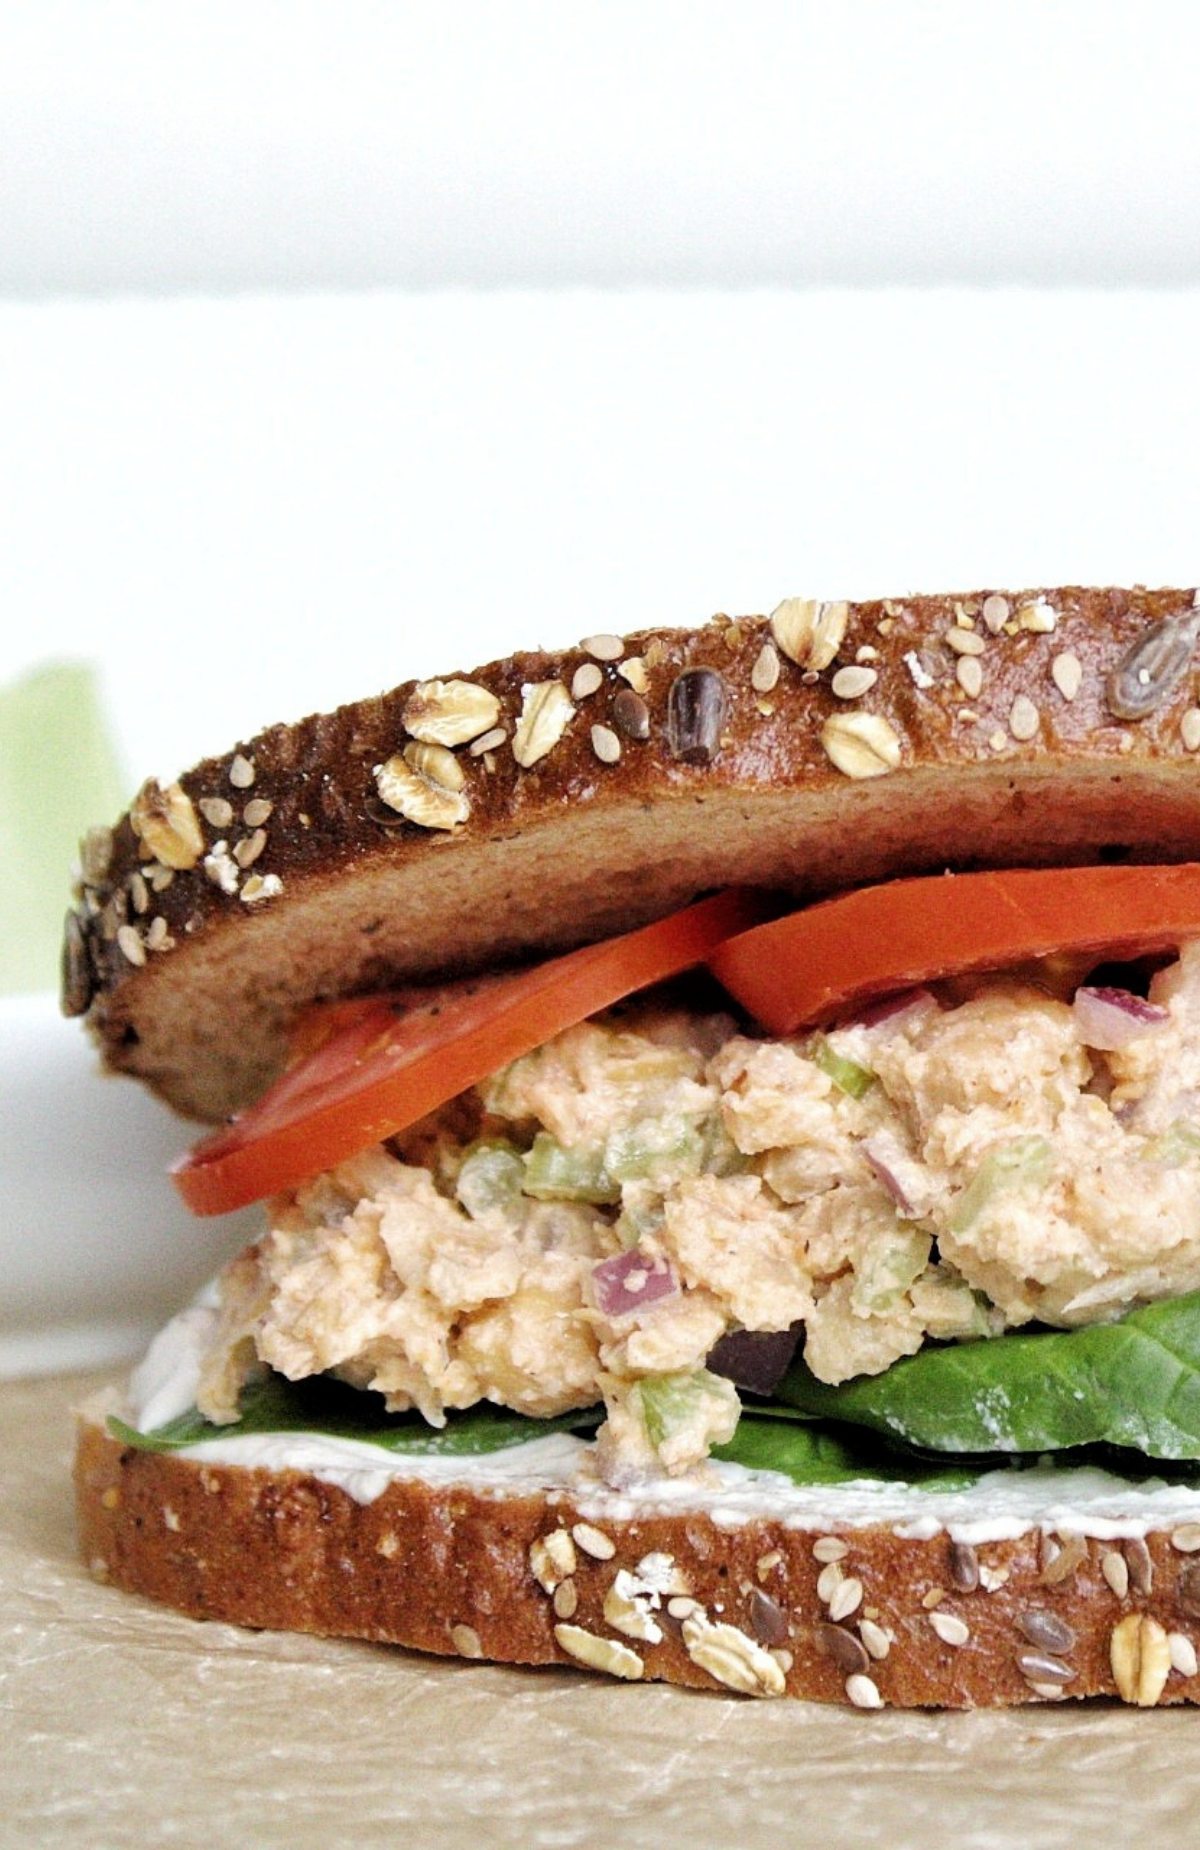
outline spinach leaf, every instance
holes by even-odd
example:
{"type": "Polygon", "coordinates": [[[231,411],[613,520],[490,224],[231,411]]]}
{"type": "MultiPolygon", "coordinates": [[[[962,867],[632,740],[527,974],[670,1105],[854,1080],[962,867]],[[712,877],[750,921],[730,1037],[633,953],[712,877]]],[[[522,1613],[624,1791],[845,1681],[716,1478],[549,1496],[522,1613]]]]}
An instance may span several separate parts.
{"type": "Polygon", "coordinates": [[[969,1487],[988,1463],[976,1468],[943,1460],[931,1461],[903,1454],[861,1434],[838,1434],[824,1426],[786,1416],[782,1409],[744,1411],[733,1439],[713,1449],[713,1457],[750,1468],[780,1472],[801,1486],[870,1481],[903,1482],[927,1488],[954,1489],[969,1487]]]}
{"type": "Polygon", "coordinates": [[[601,1408],[585,1409],[551,1419],[535,1419],[486,1403],[448,1415],[445,1427],[432,1427],[418,1413],[388,1414],[380,1397],[321,1375],[293,1383],[273,1372],[243,1389],[239,1418],[235,1423],[215,1426],[194,1409],[149,1433],[142,1433],[113,1417],[107,1422],[115,1438],[136,1449],[167,1452],[210,1440],[249,1434],[312,1432],[367,1442],[399,1454],[468,1456],[501,1450],[556,1431],[585,1431],[596,1427],[604,1415],[601,1408]]]}
{"type": "MultiPolygon", "coordinates": [[[[733,1439],[713,1455],[752,1468],[778,1471],[802,1486],[869,1480],[906,1482],[932,1488],[961,1488],[1012,1455],[1072,1451],[1072,1462],[1094,1461],[1136,1476],[1145,1458],[1200,1461],[1200,1297],[1200,1292],[1133,1311],[1119,1323],[1066,1332],[1021,1333],[965,1344],[927,1348],[875,1377],[858,1377],[835,1388],[819,1381],[800,1362],[793,1365],[771,1403],[748,1404],[733,1439]]],[[[109,1427],[122,1444],[153,1451],[174,1451],[208,1439],[252,1433],[318,1432],[373,1443],[395,1454],[468,1456],[497,1451],[555,1431],[592,1432],[604,1416],[599,1406],[542,1421],[486,1404],[449,1415],[444,1428],[431,1428],[419,1414],[388,1415],[379,1397],[322,1376],[295,1383],[271,1373],[244,1390],[239,1421],[218,1428],[193,1410],[146,1435],[112,1418],[109,1427]]]]}
{"type": "MultiPolygon", "coordinates": [[[[431,1428],[419,1414],[388,1415],[378,1397],[323,1376],[293,1383],[274,1373],[245,1388],[238,1422],[216,1427],[194,1409],[148,1434],[110,1417],[109,1430],[123,1443],[141,1450],[170,1452],[211,1439],[250,1434],[315,1432],[372,1443],[395,1455],[473,1456],[498,1451],[556,1431],[588,1432],[600,1424],[604,1409],[596,1407],[550,1419],[532,1419],[485,1403],[448,1415],[445,1428],[431,1428]]],[[[745,1410],[734,1439],[713,1454],[751,1468],[782,1472],[801,1486],[879,1479],[955,1487],[974,1481],[975,1470],[902,1456],[882,1442],[859,1434],[837,1436],[790,1409],[761,1405],[745,1410]]]]}
{"type": "Polygon", "coordinates": [[[1105,1443],[1159,1459],[1200,1459],[1200,1292],[1137,1309],[1116,1323],[1064,1331],[1013,1334],[951,1346],[931,1347],[896,1363],[880,1376],[855,1378],[834,1388],[817,1380],[802,1362],[795,1364],[777,1391],[777,1397],[808,1416],[865,1426],[923,1450],[950,1453],[1037,1453],[1105,1443]]]}

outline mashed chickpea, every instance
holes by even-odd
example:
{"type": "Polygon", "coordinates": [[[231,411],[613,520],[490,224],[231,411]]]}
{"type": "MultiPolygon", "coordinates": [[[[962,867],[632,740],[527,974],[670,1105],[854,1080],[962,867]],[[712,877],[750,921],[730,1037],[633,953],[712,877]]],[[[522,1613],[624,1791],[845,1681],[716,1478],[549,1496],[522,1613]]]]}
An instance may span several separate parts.
{"type": "Polygon", "coordinates": [[[1024,981],[990,979],[950,1007],[923,991],[874,1022],[777,1042],[746,1035],[727,1016],[647,1003],[568,1030],[414,1131],[273,1202],[267,1235],[223,1274],[221,1331],[205,1367],[200,1409],[216,1421],[235,1418],[241,1384],[264,1363],[292,1378],[330,1371],[432,1421],[484,1399],[542,1416],[604,1403],[609,1415],[598,1454],[611,1481],[694,1467],[737,1419],[734,1390],[705,1366],[721,1335],[804,1327],[808,1365],[827,1382],[880,1371],[929,1340],[974,1339],[1035,1320],[1066,1327],[1117,1316],[1135,1304],[1200,1287],[1200,948],[1188,947],[1152,989],[1163,1011],[1115,1053],[1088,1048],[1075,1009],[1024,981]]]}

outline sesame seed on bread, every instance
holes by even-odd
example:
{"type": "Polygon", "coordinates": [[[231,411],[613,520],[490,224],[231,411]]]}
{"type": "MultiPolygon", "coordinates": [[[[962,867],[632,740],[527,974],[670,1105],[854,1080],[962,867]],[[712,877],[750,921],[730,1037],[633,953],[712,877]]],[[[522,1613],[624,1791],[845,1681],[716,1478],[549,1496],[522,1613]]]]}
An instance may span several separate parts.
{"type": "Polygon", "coordinates": [[[701,1499],[685,1510],[637,1506],[619,1492],[513,1489],[476,1469],[469,1483],[434,1484],[404,1477],[365,1501],[319,1476],[139,1451],[105,1430],[103,1404],[83,1416],[75,1471],[81,1554],[97,1578],[202,1619],[410,1646],[425,1652],[516,1664],[574,1666],[633,1681],[656,1679],[722,1693],[810,1698],[859,1706],[972,1708],[1104,1696],[1147,1707],[1200,1700],[1195,1641],[1200,1634],[1200,1523],[1102,1523],[1089,1535],[1073,1526],[1069,1506],[975,1543],[956,1539],[945,1526],[849,1522],[836,1486],[827,1490],[827,1520],[816,1526],[701,1499]]]}
{"type": "MultiPolygon", "coordinates": [[[[850,604],[787,599],[770,617],[716,618],[702,628],[590,637],[571,651],[519,655],[267,731],[165,786],[148,782],[116,826],[89,835],[66,939],[64,1004],[87,1020],[109,1066],[138,1076],[184,1113],[214,1121],[246,1104],[283,1063],[291,1020],[309,1002],[529,958],[635,926],[724,884],[754,885],[805,899],[899,874],[978,866],[1197,858],[1200,703],[1192,660],[1200,616],[1194,591],[1057,588],[850,604]]],[[[316,1471],[145,1452],[105,1425],[106,1402],[81,1415],[75,1477],[81,1550],[96,1576],[204,1619],[373,1640],[500,1662],[565,1665],[716,1690],[884,1705],[966,1707],[1113,1695],[1140,1706],[1200,1699],[1200,1519],[1119,1512],[1089,1526],[1063,1504],[968,1542],[940,1521],[850,1521],[835,1486],[818,1522],[727,1504],[699,1484],[688,1507],[660,1507],[580,1478],[518,1485],[477,1468],[445,1483],[398,1472],[380,1493],[361,1497],[316,1471]]]]}
{"type": "Polygon", "coordinates": [[[109,1066],[137,1075],[186,1115],[216,1121],[246,1104],[282,1065],[289,1022],[310,1001],[527,958],[630,928],[725,883],[753,884],[806,898],[903,872],[1118,858],[1181,859],[1197,854],[1200,708],[1191,656],[1200,620],[1192,590],[1066,588],[841,604],[788,600],[770,617],[716,618],[701,628],[594,637],[561,653],[526,653],[266,731],[163,788],[150,782],[112,830],[95,830],[84,845],[80,900],[68,919],[63,1003],[87,1019],[109,1066]]]}

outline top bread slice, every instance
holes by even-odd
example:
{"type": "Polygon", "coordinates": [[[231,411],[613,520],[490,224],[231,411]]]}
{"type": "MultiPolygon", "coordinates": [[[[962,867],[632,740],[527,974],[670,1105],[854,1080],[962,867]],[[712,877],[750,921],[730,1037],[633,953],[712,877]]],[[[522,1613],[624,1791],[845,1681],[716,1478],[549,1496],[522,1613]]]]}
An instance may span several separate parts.
{"type": "Polygon", "coordinates": [[[523,653],[468,673],[415,683],[294,725],[277,725],[164,787],[148,782],[117,825],[88,836],[64,953],[64,1007],[86,1018],[110,1067],[136,1074],[185,1115],[215,1122],[247,1104],[283,1064],[289,1023],[306,1003],[522,959],[629,929],[722,884],[747,883],[806,898],[898,874],[975,866],[1191,858],[1200,853],[1200,695],[1192,656],[1200,621],[1193,590],[1063,588],[841,604],[788,600],[770,617],[715,618],[702,628],[592,637],[562,653],[523,653]]]}

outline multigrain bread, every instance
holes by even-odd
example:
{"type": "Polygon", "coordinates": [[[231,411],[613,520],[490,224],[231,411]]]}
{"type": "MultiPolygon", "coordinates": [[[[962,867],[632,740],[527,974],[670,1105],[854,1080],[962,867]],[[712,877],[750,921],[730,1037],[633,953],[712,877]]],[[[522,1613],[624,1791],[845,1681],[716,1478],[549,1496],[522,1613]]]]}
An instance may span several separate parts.
{"type": "Polygon", "coordinates": [[[981,1542],[959,1539],[939,1524],[847,1523],[836,1490],[828,1490],[825,1522],[737,1512],[738,1497],[697,1494],[693,1509],[636,1507],[615,1492],[479,1488],[479,1478],[447,1486],[402,1479],[366,1503],[312,1473],[247,1468],[136,1451],[103,1429],[104,1402],[83,1419],[75,1473],[81,1550],[95,1577],[201,1619],[406,1645],[426,1652],[524,1665],[573,1664],[626,1680],[656,1679],[706,1689],[883,1706],[963,1708],[1110,1696],[1141,1706],[1200,1701],[1200,1491],[1189,1513],[1101,1521],[1086,1535],[1068,1507],[981,1542]]]}
{"type": "Polygon", "coordinates": [[[80,903],[68,925],[64,994],[68,1012],[85,1013],[109,1065],[140,1077],[185,1114],[216,1121],[245,1104],[283,1064],[289,1020],[305,1002],[480,967],[605,936],[669,911],[701,890],[735,882],[809,897],[903,872],[1115,858],[1176,860],[1196,855],[1200,707],[1190,659],[1199,619],[1192,591],[1063,589],[816,605],[789,600],[772,619],[716,617],[704,628],[594,637],[568,652],[521,654],[471,673],[415,684],[292,726],[277,726],[163,787],[149,783],[113,831],[97,830],[85,845],[80,903]]]}
{"type": "MultiPolygon", "coordinates": [[[[738,882],[806,898],[897,874],[985,865],[1197,859],[1200,704],[1191,656],[1200,624],[1194,592],[1065,588],[849,605],[788,600],[769,618],[716,618],[703,629],[594,637],[561,654],[527,654],[269,731],[163,787],[149,783],[115,829],[89,837],[65,957],[65,1006],[86,1017],[110,1067],[136,1074],[184,1113],[214,1121],[243,1106],[283,1064],[290,1021],[308,1001],[475,969],[597,938],[665,913],[703,890],[738,882]]],[[[145,1453],[105,1427],[103,1405],[84,1414],[76,1469],[81,1548],[96,1575],[204,1618],[365,1638],[514,1663],[581,1663],[611,1675],[856,1703],[962,1706],[1115,1694],[1134,1704],[1200,1700],[1200,1491],[1093,1519],[1060,1505],[972,1541],[941,1520],[846,1522],[834,1489],[821,1519],[745,1511],[702,1492],[687,1510],[552,1482],[505,1491],[474,1471],[452,1484],[402,1477],[368,1500],[313,1472],[145,1453]]]]}

